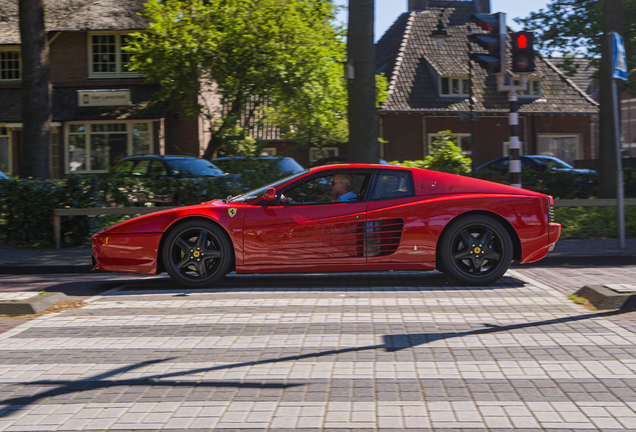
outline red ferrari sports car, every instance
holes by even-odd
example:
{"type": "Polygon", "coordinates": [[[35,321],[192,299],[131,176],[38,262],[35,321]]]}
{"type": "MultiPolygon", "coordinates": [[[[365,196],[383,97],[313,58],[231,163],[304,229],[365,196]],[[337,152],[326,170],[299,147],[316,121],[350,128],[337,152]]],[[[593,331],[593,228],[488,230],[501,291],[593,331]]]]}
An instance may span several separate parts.
{"type": "Polygon", "coordinates": [[[531,262],[542,259],[554,245],[560,235],[561,225],[552,222],[552,197],[526,190],[452,174],[398,166],[349,164],[322,166],[296,174],[242,195],[137,217],[98,232],[92,237],[94,268],[102,271],[125,272],[154,275],[165,271],[178,283],[191,288],[208,287],[233,270],[240,273],[324,272],[387,270],[440,270],[460,283],[468,285],[484,285],[496,282],[507,270],[512,261],[531,262]]]}

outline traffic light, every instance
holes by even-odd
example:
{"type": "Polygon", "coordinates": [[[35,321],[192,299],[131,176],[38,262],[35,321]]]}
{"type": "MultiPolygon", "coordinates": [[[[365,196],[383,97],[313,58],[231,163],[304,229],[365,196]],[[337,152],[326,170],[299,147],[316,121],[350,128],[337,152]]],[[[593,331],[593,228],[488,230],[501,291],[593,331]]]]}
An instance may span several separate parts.
{"type": "Polygon", "coordinates": [[[534,34],[530,32],[520,31],[512,35],[512,72],[531,72],[535,71],[533,41],[534,43],[534,34]]]}
{"type": "Polygon", "coordinates": [[[476,33],[469,35],[469,39],[477,44],[486,50],[489,54],[471,53],[470,55],[471,59],[475,60],[479,63],[481,67],[487,70],[491,73],[500,73],[506,71],[506,34],[505,13],[486,14],[478,13],[470,16],[469,20],[488,32],[489,33],[476,33]]]}

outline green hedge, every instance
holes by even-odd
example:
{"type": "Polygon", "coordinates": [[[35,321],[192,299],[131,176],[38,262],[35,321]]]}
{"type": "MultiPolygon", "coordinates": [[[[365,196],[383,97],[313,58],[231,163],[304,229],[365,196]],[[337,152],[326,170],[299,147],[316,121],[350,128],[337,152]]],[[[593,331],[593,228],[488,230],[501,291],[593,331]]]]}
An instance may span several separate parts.
{"type": "MultiPolygon", "coordinates": [[[[191,205],[245,192],[273,181],[283,176],[275,167],[255,163],[246,175],[178,180],[173,178],[139,180],[119,178],[100,178],[90,175],[69,175],[65,180],[48,180],[20,179],[0,180],[0,242],[8,244],[47,247],[53,245],[53,209],[58,208],[94,208],[116,206],[127,206],[191,205]]],[[[88,245],[92,234],[103,228],[133,216],[117,216],[99,217],[78,216],[62,218],[63,246],[88,245]]]]}
{"type": "MultiPolygon", "coordinates": [[[[53,209],[66,207],[73,208],[93,208],[97,207],[163,205],[173,198],[181,205],[189,205],[237,194],[256,188],[281,177],[282,173],[272,166],[256,164],[238,178],[234,176],[198,179],[178,180],[170,178],[140,181],[120,178],[98,178],[94,176],[72,175],[63,180],[53,180],[15,179],[0,181],[0,242],[10,244],[49,247],[53,245],[53,209]]],[[[562,238],[616,237],[616,209],[612,207],[583,208],[556,208],[555,219],[563,225],[562,238]]],[[[524,172],[522,178],[525,188],[552,195],[556,199],[595,198],[597,189],[596,175],[572,175],[568,173],[546,173],[524,172]]],[[[79,216],[62,218],[63,246],[88,245],[92,233],[133,216],[118,216],[98,217],[79,216]]],[[[625,197],[636,197],[636,169],[625,169],[625,197]]],[[[636,237],[636,207],[626,206],[626,235],[636,237]]],[[[509,175],[479,174],[479,178],[509,184],[509,175]]]]}

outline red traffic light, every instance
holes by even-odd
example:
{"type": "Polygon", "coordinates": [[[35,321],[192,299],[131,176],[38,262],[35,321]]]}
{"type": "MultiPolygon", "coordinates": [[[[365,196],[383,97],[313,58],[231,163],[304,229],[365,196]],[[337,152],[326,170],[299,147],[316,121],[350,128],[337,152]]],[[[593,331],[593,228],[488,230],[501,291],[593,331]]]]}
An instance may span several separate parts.
{"type": "Polygon", "coordinates": [[[534,33],[522,31],[513,34],[512,37],[513,44],[512,45],[512,72],[531,72],[535,71],[533,41],[534,43],[534,33]]]}
{"type": "Polygon", "coordinates": [[[526,35],[522,34],[517,36],[517,44],[518,48],[527,48],[527,39],[526,35]]]}

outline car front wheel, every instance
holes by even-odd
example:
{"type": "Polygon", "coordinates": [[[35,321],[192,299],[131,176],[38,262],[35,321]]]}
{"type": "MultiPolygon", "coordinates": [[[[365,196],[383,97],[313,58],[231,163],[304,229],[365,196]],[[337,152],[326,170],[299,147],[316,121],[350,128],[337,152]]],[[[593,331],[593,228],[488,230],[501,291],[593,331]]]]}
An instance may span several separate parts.
{"type": "Polygon", "coordinates": [[[165,269],[173,280],[181,285],[191,288],[203,288],[208,287],[222,279],[231,269],[233,257],[233,249],[230,241],[222,229],[210,222],[200,220],[184,221],[170,231],[163,245],[162,253],[165,269]]]}
{"type": "Polygon", "coordinates": [[[449,276],[461,283],[467,285],[488,285],[500,279],[508,269],[512,260],[513,246],[509,233],[499,222],[487,216],[479,215],[470,215],[453,220],[441,236],[438,246],[439,250],[440,268],[449,276]]]}

